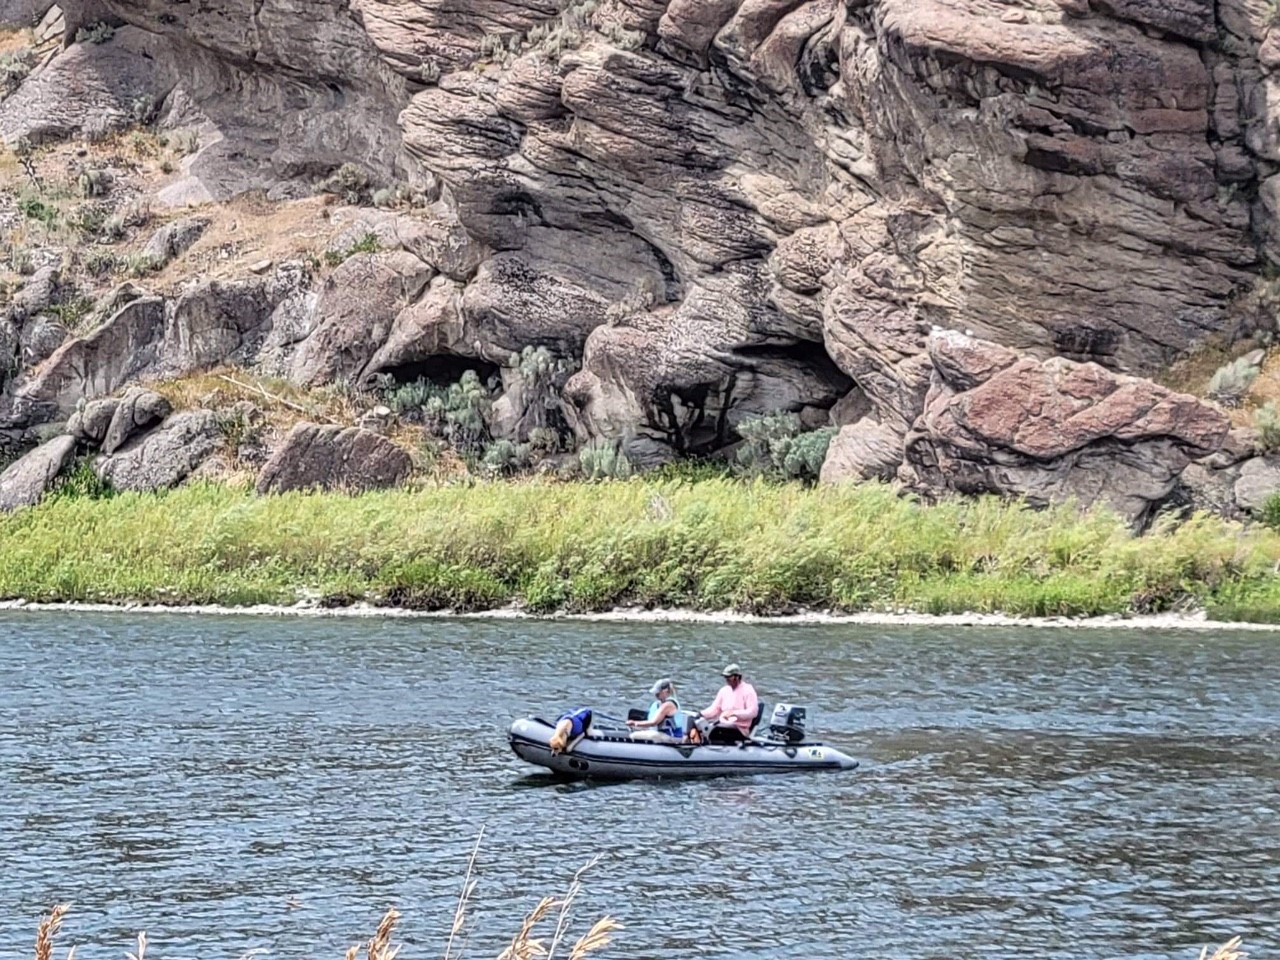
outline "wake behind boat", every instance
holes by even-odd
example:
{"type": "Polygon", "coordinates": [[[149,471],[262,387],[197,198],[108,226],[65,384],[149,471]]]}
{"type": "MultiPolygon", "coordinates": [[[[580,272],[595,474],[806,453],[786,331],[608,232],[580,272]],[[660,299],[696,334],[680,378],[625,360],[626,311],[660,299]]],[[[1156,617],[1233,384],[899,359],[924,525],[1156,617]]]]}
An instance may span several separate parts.
{"type": "Polygon", "coordinates": [[[507,735],[513,752],[523,760],[567,777],[590,779],[679,778],[853,770],[859,763],[835,747],[816,742],[794,742],[781,738],[752,739],[733,745],[653,742],[633,739],[621,730],[594,729],[570,744],[565,752],[553,752],[551,740],[556,725],[538,717],[517,718],[507,735]]]}

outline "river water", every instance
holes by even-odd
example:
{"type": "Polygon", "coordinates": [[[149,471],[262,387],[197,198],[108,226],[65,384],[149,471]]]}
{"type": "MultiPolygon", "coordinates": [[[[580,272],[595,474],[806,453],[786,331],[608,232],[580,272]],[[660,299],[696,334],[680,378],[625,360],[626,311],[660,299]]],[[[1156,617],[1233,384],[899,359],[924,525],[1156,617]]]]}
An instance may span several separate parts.
{"type": "Polygon", "coordinates": [[[577,903],[582,925],[607,911],[627,926],[603,958],[701,957],[838,960],[854,956],[1198,957],[1199,946],[1242,934],[1255,957],[1280,956],[1280,635],[984,629],[666,625],[427,620],[320,620],[0,613],[0,956],[29,959],[37,918],[56,901],[72,902],[61,944],[80,944],[78,960],[119,959],[140,929],[148,932],[150,960],[339,957],[393,904],[403,912],[404,960],[440,957],[470,849],[483,826],[469,957],[493,957],[540,895],[561,891],[577,867],[600,854],[577,903]],[[805,703],[816,731],[863,761],[856,773],[682,783],[554,784],[520,763],[504,744],[510,718],[584,701],[622,713],[662,674],[678,678],[686,705],[711,701],[721,665],[737,659],[766,699],[805,703]]]}

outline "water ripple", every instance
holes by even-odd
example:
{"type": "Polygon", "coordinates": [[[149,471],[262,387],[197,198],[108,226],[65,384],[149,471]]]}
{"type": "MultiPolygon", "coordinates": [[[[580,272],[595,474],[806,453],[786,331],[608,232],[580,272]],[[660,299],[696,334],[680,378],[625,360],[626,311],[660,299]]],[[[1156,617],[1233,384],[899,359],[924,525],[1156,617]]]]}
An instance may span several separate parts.
{"type": "Polygon", "coordinates": [[[484,825],[473,956],[494,955],[527,909],[597,853],[605,854],[582,898],[583,915],[610,911],[628,927],[610,956],[841,960],[854,954],[947,957],[985,952],[1063,959],[1083,956],[1196,957],[1199,945],[1242,932],[1258,957],[1280,950],[1280,757],[1280,659],[1270,635],[1232,635],[856,628],[473,622],[347,622],[9,613],[0,622],[0,845],[12,867],[0,879],[0,956],[27,956],[37,917],[59,899],[75,904],[65,932],[83,960],[115,959],[143,928],[164,960],[232,958],[257,948],[270,957],[339,956],[393,903],[404,912],[405,957],[439,955],[472,841],[484,825]],[[864,760],[856,775],[694,783],[560,784],[521,765],[506,750],[503,733],[512,715],[585,700],[616,713],[641,700],[653,677],[676,676],[687,706],[711,698],[721,664],[743,661],[766,699],[804,702],[820,732],[864,760]]]}

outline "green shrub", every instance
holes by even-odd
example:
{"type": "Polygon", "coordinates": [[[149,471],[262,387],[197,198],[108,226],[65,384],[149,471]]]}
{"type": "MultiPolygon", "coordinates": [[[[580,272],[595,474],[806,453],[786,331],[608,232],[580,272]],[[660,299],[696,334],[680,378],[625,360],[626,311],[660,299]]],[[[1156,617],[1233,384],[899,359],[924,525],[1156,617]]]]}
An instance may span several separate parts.
{"type": "Polygon", "coordinates": [[[1245,356],[1225,365],[1214,373],[1209,383],[1208,396],[1226,406],[1238,406],[1259,374],[1258,366],[1249,362],[1245,356]]]}
{"type": "Polygon", "coordinates": [[[384,402],[398,415],[412,418],[419,415],[429,399],[435,394],[438,388],[422,378],[409,383],[387,387],[383,394],[384,402]]]}
{"type": "Polygon", "coordinates": [[[532,448],[528,443],[518,444],[506,439],[497,439],[487,446],[480,460],[481,471],[490,476],[509,476],[529,467],[532,448]]]}
{"type": "Polygon", "coordinates": [[[447,441],[464,456],[474,456],[480,453],[489,439],[488,418],[491,408],[490,392],[474,370],[466,370],[457,382],[441,390],[436,390],[427,400],[422,409],[423,421],[434,434],[447,441]]]}
{"type": "Polygon", "coordinates": [[[329,266],[337,266],[356,254],[365,253],[373,254],[381,251],[381,243],[376,234],[370,232],[365,234],[362,238],[339,250],[330,250],[325,252],[324,259],[329,266]]]}
{"type": "Polygon", "coordinates": [[[110,250],[93,249],[84,257],[83,266],[86,272],[92,277],[106,277],[113,274],[122,267],[122,262],[119,256],[110,250]]]}
{"type": "Polygon", "coordinates": [[[579,462],[583,475],[590,480],[623,480],[631,477],[634,471],[631,462],[622,449],[622,442],[605,438],[594,438],[579,450],[579,462]]]}
{"type": "Polygon", "coordinates": [[[81,321],[92,313],[95,305],[94,299],[81,295],[74,295],[59,303],[51,305],[48,309],[49,313],[55,316],[69,329],[73,330],[79,325],[81,321]]]}
{"type": "Polygon", "coordinates": [[[66,217],[67,224],[88,237],[95,237],[103,232],[109,215],[104,205],[97,203],[89,203],[77,206],[66,217]]]}
{"type": "Polygon", "coordinates": [[[320,181],[316,187],[317,192],[339,196],[349,205],[361,205],[370,202],[371,178],[364,168],[352,163],[345,163],[328,177],[320,181]]]}
{"type": "Polygon", "coordinates": [[[1268,453],[1280,449],[1280,410],[1275,401],[1269,401],[1254,412],[1254,425],[1258,432],[1258,443],[1261,450],[1268,453]]]}
{"type": "Polygon", "coordinates": [[[55,501],[61,499],[67,500],[82,499],[95,500],[108,499],[114,496],[116,492],[109,482],[102,480],[94,470],[91,457],[79,457],[73,464],[71,468],[56,479],[46,499],[55,501]]]}
{"type": "Polygon", "coordinates": [[[35,59],[32,49],[23,49],[10,53],[0,55],[0,97],[6,96],[19,86],[32,70],[35,64],[35,59]]]}
{"type": "Polygon", "coordinates": [[[830,443],[836,432],[833,427],[804,432],[799,417],[791,412],[747,419],[738,428],[744,442],[738,451],[736,460],[740,471],[747,476],[759,476],[774,479],[798,479],[812,481],[817,479],[830,443]]]}
{"type": "Polygon", "coordinates": [[[183,128],[170,133],[168,140],[173,152],[179,156],[185,156],[195,153],[199,148],[200,143],[198,131],[193,128],[183,128]]]}
{"type": "Polygon", "coordinates": [[[1258,520],[1270,529],[1280,531],[1280,492],[1272,494],[1266,498],[1258,512],[1258,520]]]}
{"type": "Polygon", "coordinates": [[[59,215],[58,208],[35,193],[27,191],[20,195],[18,202],[18,210],[27,218],[42,223],[48,227],[53,227],[57,222],[59,215]]]}
{"type": "MultiPolygon", "coordinates": [[[[430,433],[453,446],[463,457],[484,457],[490,446],[488,420],[491,410],[491,391],[474,370],[466,370],[457,382],[444,386],[422,379],[399,385],[381,384],[383,400],[403,420],[423,423],[430,433]]],[[[507,465],[501,447],[493,455],[492,465],[507,465]]]]}
{"type": "MultiPolygon", "coordinates": [[[[158,105],[153,95],[145,92],[134,97],[130,103],[130,114],[134,122],[138,124],[150,124],[155,117],[158,109],[158,105]]],[[[163,147],[163,138],[161,143],[163,147]]]]}
{"type": "Polygon", "coordinates": [[[142,252],[126,256],[124,263],[125,271],[130,277],[141,278],[158,272],[163,269],[166,264],[164,258],[142,252]]]}
{"type": "Polygon", "coordinates": [[[76,32],[75,43],[101,44],[110,41],[114,35],[115,28],[109,24],[99,21],[81,28],[76,32]]]}
{"type": "Polygon", "coordinates": [[[95,198],[104,196],[108,193],[110,185],[110,178],[108,172],[94,168],[82,170],[77,178],[77,190],[82,198],[95,198]]]}

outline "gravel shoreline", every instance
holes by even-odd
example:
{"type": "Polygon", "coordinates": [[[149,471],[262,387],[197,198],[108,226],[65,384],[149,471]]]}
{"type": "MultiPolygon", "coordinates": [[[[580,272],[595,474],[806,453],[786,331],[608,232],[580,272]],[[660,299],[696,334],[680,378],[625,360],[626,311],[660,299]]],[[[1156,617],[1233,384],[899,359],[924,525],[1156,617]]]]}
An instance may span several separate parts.
{"type": "Polygon", "coordinates": [[[313,603],[234,607],[214,605],[158,605],[90,603],[42,603],[14,600],[0,602],[0,611],[136,613],[230,616],[420,619],[560,620],[594,622],[752,624],[798,626],[828,626],[835,625],[1129,629],[1280,632],[1280,624],[1212,621],[1202,612],[1123,616],[1116,615],[1082,618],[1056,617],[1021,617],[983,613],[938,615],[908,612],[869,612],[850,614],[834,614],[817,611],[786,615],[762,616],[727,611],[707,612],[677,609],[620,609],[599,613],[534,615],[512,607],[477,612],[419,611],[359,603],[343,607],[322,607],[313,603]]]}

